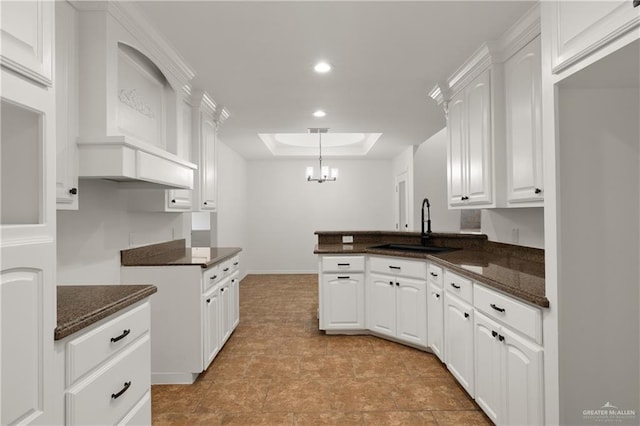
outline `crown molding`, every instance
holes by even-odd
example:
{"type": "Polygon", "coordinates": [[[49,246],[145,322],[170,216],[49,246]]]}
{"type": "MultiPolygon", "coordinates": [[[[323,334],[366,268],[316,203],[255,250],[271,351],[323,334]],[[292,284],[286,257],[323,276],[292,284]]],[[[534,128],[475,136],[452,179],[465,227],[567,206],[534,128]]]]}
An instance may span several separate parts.
{"type": "Polygon", "coordinates": [[[193,105],[199,108],[205,112],[210,114],[215,117],[217,108],[217,104],[215,102],[208,93],[200,89],[195,89],[192,93],[191,97],[193,105]]]}
{"type": "Polygon", "coordinates": [[[501,35],[498,40],[499,46],[499,61],[503,62],[507,60],[535,38],[541,33],[540,12],[540,4],[536,3],[533,7],[528,10],[517,22],[501,35]]]}
{"type": "Polygon", "coordinates": [[[106,12],[122,25],[141,45],[157,66],[169,73],[173,79],[178,81],[181,85],[188,82],[194,78],[196,74],[192,69],[169,43],[165,40],[164,36],[153,27],[145,18],[137,6],[131,2],[121,1],[75,1],[71,4],[80,12],[106,12]]]}
{"type": "Polygon", "coordinates": [[[499,50],[497,42],[485,42],[477,49],[465,63],[457,69],[447,81],[447,86],[449,87],[450,95],[455,95],[458,91],[466,86],[475,78],[487,69],[493,64],[497,62],[496,57],[499,50]]]}
{"type": "Polygon", "coordinates": [[[428,94],[430,98],[434,100],[440,106],[448,97],[448,87],[446,83],[437,83],[431,90],[428,94]]]}
{"type": "Polygon", "coordinates": [[[219,125],[223,123],[230,117],[230,114],[226,107],[222,107],[217,109],[215,120],[219,125]]]}

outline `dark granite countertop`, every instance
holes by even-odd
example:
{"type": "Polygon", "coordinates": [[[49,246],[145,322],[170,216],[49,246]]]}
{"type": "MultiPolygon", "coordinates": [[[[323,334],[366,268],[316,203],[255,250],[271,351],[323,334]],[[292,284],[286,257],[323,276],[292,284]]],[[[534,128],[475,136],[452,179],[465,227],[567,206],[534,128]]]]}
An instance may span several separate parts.
{"type": "MultiPolygon", "coordinates": [[[[365,231],[353,232],[335,232],[318,232],[320,242],[313,252],[317,254],[372,254],[429,260],[452,271],[466,276],[480,283],[540,307],[549,307],[549,302],[545,295],[545,267],[543,250],[486,241],[486,236],[477,236],[478,241],[471,241],[474,237],[467,235],[462,236],[457,242],[454,234],[434,234],[433,245],[459,248],[459,250],[436,254],[430,254],[373,248],[387,241],[376,238],[380,235],[400,238],[402,233],[374,231],[369,233],[365,231]],[[359,243],[354,236],[354,244],[340,244],[332,237],[343,235],[360,235],[364,236],[359,243]],[[321,238],[329,242],[323,243],[321,238]]],[[[393,241],[401,243],[416,244],[415,233],[406,233],[406,239],[414,238],[414,241],[393,241]]]]}
{"type": "Polygon", "coordinates": [[[69,286],[57,286],[57,326],[54,333],[54,339],[59,340],[74,333],[135,303],[157,292],[157,288],[151,285],[71,285],[69,286]]]}
{"type": "Polygon", "coordinates": [[[179,265],[186,266],[193,265],[208,268],[239,253],[243,249],[235,247],[185,247],[185,239],[145,246],[121,251],[121,266],[175,266],[179,265]]]}

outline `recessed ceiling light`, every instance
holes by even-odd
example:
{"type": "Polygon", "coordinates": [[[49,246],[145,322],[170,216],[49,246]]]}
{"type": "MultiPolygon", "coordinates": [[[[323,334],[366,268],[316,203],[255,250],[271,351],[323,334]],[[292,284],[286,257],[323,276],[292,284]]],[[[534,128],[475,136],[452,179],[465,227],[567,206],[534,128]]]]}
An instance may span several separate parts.
{"type": "Polygon", "coordinates": [[[326,62],[323,61],[318,63],[314,66],[314,70],[318,73],[326,73],[330,71],[331,71],[332,68],[330,64],[326,62]]]}
{"type": "Polygon", "coordinates": [[[326,116],[326,112],[325,112],[322,110],[318,110],[313,113],[313,116],[317,118],[321,118],[326,116]]]}

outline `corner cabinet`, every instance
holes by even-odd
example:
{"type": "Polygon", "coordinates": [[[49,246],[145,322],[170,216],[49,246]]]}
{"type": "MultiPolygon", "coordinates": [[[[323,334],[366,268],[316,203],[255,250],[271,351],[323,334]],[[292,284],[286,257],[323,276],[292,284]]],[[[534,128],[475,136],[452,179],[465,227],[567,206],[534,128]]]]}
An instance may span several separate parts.
{"type": "Polygon", "coordinates": [[[541,115],[541,53],[540,36],[538,36],[505,62],[506,137],[507,155],[507,203],[513,207],[526,207],[543,206],[542,132],[541,115]]]}
{"type": "Polygon", "coordinates": [[[544,5],[546,11],[544,17],[550,22],[552,70],[554,74],[560,73],[596,53],[608,54],[631,42],[640,38],[640,6],[635,5],[633,0],[612,0],[608,1],[551,1],[544,5]]]}
{"type": "Polygon", "coordinates": [[[478,76],[452,98],[449,104],[449,119],[448,123],[449,135],[448,161],[449,203],[450,207],[477,206],[493,205],[492,139],[491,80],[491,70],[487,69],[478,76]]]}

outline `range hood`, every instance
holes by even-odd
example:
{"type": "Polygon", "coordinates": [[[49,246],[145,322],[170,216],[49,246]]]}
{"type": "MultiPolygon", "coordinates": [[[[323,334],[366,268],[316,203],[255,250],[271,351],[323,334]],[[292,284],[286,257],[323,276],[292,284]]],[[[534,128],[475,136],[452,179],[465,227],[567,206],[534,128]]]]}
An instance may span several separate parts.
{"type": "Polygon", "coordinates": [[[191,142],[185,129],[191,126],[190,120],[184,113],[185,98],[189,92],[189,82],[195,75],[179,56],[145,20],[134,5],[123,2],[78,2],[79,18],[79,42],[78,57],[80,94],[78,152],[79,178],[100,178],[131,184],[128,186],[176,189],[193,189],[196,165],[188,161],[191,142]]]}

